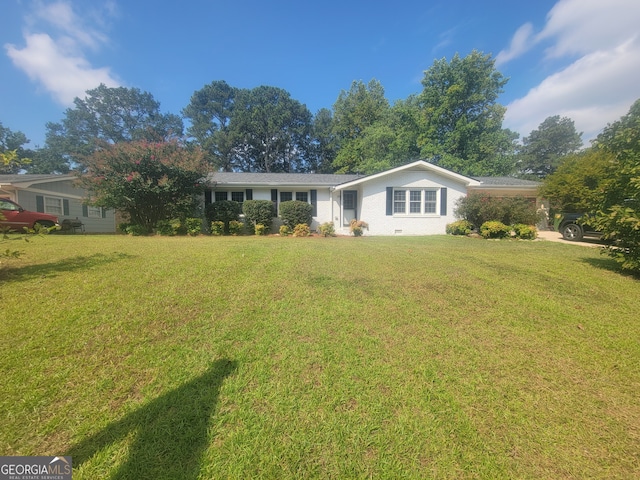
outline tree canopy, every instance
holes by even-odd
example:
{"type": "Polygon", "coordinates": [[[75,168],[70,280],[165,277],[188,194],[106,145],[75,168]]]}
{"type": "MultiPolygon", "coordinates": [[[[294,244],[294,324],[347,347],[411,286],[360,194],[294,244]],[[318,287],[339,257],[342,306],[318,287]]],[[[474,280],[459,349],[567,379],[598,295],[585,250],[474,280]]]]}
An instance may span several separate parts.
{"type": "Polygon", "coordinates": [[[538,128],[522,139],[523,144],[518,154],[518,169],[520,176],[528,176],[538,178],[543,178],[555,171],[566,156],[579,150],[582,146],[581,134],[576,131],[574,123],[570,118],[557,115],[546,118],[538,128]]]}
{"type": "Polygon", "coordinates": [[[15,174],[28,167],[31,162],[30,157],[33,153],[23,147],[30,142],[24,133],[20,131],[13,131],[9,128],[3,126],[0,121],[0,174],[15,174]]]}
{"type": "Polygon", "coordinates": [[[602,232],[605,239],[615,241],[608,245],[609,253],[619,261],[623,268],[640,274],[640,99],[631,106],[629,113],[616,122],[607,126],[594,143],[594,148],[612,156],[612,160],[606,173],[607,185],[596,200],[591,217],[594,226],[602,232]]]}
{"type": "Polygon", "coordinates": [[[75,98],[73,108],[67,109],[61,123],[47,123],[46,142],[45,148],[48,152],[44,158],[55,164],[83,165],[85,159],[95,151],[101,143],[106,142],[112,144],[135,141],[163,141],[181,137],[183,133],[182,119],[178,115],[161,113],[159,104],[150,93],[143,92],[138,89],[121,87],[111,88],[102,84],[96,88],[87,91],[85,99],[75,98]]]}
{"type": "Polygon", "coordinates": [[[195,204],[195,194],[200,193],[203,187],[201,181],[207,171],[202,152],[198,149],[184,147],[176,141],[164,142],[149,142],[142,140],[112,144],[104,142],[95,152],[86,158],[86,172],[80,176],[81,185],[89,192],[89,202],[94,205],[114,209],[129,217],[132,223],[141,226],[150,231],[162,220],[170,220],[174,218],[184,218],[192,214],[195,204]]]}
{"type": "Polygon", "coordinates": [[[514,168],[513,156],[517,134],[501,127],[506,108],[496,102],[508,79],[495,69],[495,61],[489,56],[475,50],[463,58],[456,54],[448,63],[446,59],[437,60],[426,72],[422,81],[423,89],[417,100],[421,111],[419,143],[423,159],[432,159],[439,165],[465,175],[507,175],[512,173],[514,168]]]}

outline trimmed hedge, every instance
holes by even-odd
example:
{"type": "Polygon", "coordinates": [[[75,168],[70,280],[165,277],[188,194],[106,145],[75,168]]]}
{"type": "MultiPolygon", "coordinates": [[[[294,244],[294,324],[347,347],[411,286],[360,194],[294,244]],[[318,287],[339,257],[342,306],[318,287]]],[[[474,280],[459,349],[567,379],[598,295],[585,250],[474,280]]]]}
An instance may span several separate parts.
{"type": "Polygon", "coordinates": [[[294,200],[282,202],[280,205],[280,217],[285,225],[291,228],[294,228],[298,225],[302,224],[311,225],[312,219],[313,206],[310,203],[294,200]]]}
{"type": "Polygon", "coordinates": [[[270,230],[275,216],[274,205],[270,200],[248,200],[243,203],[243,211],[248,229],[250,224],[251,225],[255,226],[259,224],[263,225],[268,232],[270,230]]]}
{"type": "Polygon", "coordinates": [[[220,221],[224,223],[224,232],[229,234],[229,222],[238,220],[242,209],[241,204],[235,201],[223,200],[225,201],[217,201],[207,205],[205,211],[206,218],[209,225],[213,222],[220,221]]]}

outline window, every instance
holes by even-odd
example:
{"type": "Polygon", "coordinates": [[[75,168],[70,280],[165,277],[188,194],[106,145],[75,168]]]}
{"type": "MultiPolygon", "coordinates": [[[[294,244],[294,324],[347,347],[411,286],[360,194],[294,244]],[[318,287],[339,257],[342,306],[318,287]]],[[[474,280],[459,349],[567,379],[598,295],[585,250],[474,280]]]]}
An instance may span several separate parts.
{"type": "Polygon", "coordinates": [[[62,216],[63,214],[63,203],[61,198],[44,197],[44,213],[62,216]]]}
{"type": "Polygon", "coordinates": [[[435,190],[424,190],[424,214],[436,214],[436,208],[437,198],[435,190]]]}
{"type": "Polygon", "coordinates": [[[280,192],[280,202],[290,201],[293,200],[293,193],[291,192],[280,192]]]}
{"type": "Polygon", "coordinates": [[[425,215],[432,215],[437,213],[437,189],[394,189],[393,194],[393,214],[425,215]]]}
{"type": "Polygon", "coordinates": [[[215,200],[216,202],[221,201],[226,201],[227,199],[227,192],[225,191],[216,191],[215,194],[215,200]]]}
{"type": "Polygon", "coordinates": [[[231,192],[231,200],[239,203],[243,203],[244,199],[244,192],[231,192]]]}
{"type": "Polygon", "coordinates": [[[88,206],[87,209],[87,216],[91,218],[102,218],[102,209],[103,208],[99,207],[88,206]]]}
{"type": "Polygon", "coordinates": [[[296,192],[296,199],[297,201],[301,201],[307,203],[308,203],[308,192],[296,192]]]}
{"type": "Polygon", "coordinates": [[[409,213],[421,213],[421,199],[422,191],[418,190],[411,190],[410,192],[409,213]]]}
{"type": "Polygon", "coordinates": [[[394,213],[404,214],[406,211],[406,191],[402,190],[394,190],[394,213]]]}

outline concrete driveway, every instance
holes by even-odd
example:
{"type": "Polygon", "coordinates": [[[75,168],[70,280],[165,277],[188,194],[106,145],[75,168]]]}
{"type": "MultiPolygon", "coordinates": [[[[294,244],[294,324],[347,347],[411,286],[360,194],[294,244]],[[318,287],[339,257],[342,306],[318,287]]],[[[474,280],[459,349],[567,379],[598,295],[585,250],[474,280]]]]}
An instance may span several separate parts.
{"type": "Polygon", "coordinates": [[[573,245],[577,245],[591,247],[602,247],[602,244],[598,238],[589,237],[585,237],[580,241],[570,241],[564,240],[562,236],[559,232],[546,230],[538,231],[538,236],[536,240],[541,241],[551,241],[573,245]]]}

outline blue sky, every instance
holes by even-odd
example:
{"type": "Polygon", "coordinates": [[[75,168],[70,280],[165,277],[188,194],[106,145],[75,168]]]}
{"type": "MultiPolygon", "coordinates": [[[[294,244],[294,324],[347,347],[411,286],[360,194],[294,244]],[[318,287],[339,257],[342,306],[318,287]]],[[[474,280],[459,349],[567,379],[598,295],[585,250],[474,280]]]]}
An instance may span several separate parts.
{"type": "Polygon", "coordinates": [[[246,88],[267,85],[283,88],[315,114],[320,108],[331,108],[341,90],[348,90],[353,80],[379,80],[390,103],[420,92],[423,73],[437,59],[464,56],[474,49],[493,54],[498,70],[510,79],[499,102],[507,107],[504,126],[526,136],[551,114],[571,117],[587,142],[605,126],[625,114],[640,94],[640,2],[633,0],[544,0],[522,2],[510,0],[384,1],[327,0],[322,2],[274,0],[185,0],[181,2],[158,0],[2,0],[3,27],[0,32],[0,121],[6,127],[24,132],[36,146],[44,143],[46,121],[59,122],[74,98],[99,85],[135,87],[151,93],[161,104],[162,111],[179,114],[195,91],[214,80],[223,80],[235,87],[246,88]]]}

